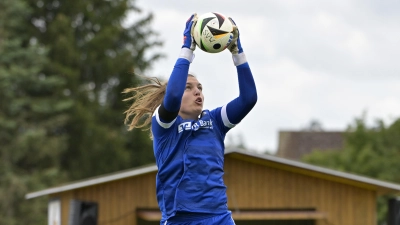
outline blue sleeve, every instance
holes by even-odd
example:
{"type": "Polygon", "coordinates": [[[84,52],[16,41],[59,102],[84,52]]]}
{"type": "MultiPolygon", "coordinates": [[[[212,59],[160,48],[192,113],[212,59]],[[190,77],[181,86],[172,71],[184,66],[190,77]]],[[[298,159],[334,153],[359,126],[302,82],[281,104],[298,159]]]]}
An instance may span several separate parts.
{"type": "Polygon", "coordinates": [[[167,84],[166,91],[161,108],[166,110],[167,112],[160,113],[161,119],[167,122],[174,118],[178,115],[180,107],[183,94],[185,90],[186,84],[190,63],[187,59],[182,58],[178,58],[176,62],[173,70],[167,84]],[[163,116],[167,114],[169,116],[163,116]]]}
{"type": "Polygon", "coordinates": [[[248,63],[247,62],[238,66],[237,67],[238,78],[239,88],[239,96],[235,99],[228,103],[226,107],[226,113],[229,120],[232,124],[238,124],[251,110],[257,102],[257,93],[255,83],[248,63]]]}

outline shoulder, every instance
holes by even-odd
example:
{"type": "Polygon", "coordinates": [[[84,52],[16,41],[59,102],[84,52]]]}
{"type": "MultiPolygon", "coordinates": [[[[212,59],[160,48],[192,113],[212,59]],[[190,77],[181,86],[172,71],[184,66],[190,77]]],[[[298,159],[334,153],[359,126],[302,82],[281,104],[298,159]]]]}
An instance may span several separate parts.
{"type": "Polygon", "coordinates": [[[162,137],[166,136],[166,135],[174,132],[175,130],[177,134],[179,124],[182,123],[182,118],[179,116],[176,117],[173,121],[169,122],[164,122],[159,116],[157,110],[156,110],[152,117],[151,126],[151,130],[154,138],[157,139],[158,137],[162,137]]]}
{"type": "Polygon", "coordinates": [[[216,108],[210,111],[209,112],[212,117],[218,122],[222,124],[220,125],[223,126],[229,129],[233,128],[235,125],[230,122],[227,115],[227,108],[226,110],[227,105],[224,105],[224,106],[216,108]]]}
{"type": "Polygon", "coordinates": [[[155,110],[152,116],[152,127],[154,127],[154,125],[158,125],[158,126],[163,128],[166,129],[170,128],[176,121],[180,118],[179,115],[174,119],[172,121],[168,122],[162,120],[159,113],[159,110],[161,106],[160,104],[155,110]]]}
{"type": "Polygon", "coordinates": [[[210,111],[208,110],[203,111],[203,113],[207,113],[212,121],[215,127],[222,133],[227,133],[230,129],[234,127],[235,125],[230,123],[227,117],[226,110],[226,106],[221,106],[223,107],[218,107],[210,111]]]}

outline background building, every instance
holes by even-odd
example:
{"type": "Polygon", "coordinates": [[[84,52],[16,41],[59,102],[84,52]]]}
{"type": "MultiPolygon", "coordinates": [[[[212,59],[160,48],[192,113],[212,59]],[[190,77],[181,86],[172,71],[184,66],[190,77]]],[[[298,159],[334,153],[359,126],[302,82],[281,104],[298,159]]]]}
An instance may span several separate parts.
{"type": "MultiPolygon", "coordinates": [[[[225,174],[224,179],[227,186],[228,204],[232,212],[237,225],[329,225],[376,225],[376,200],[379,195],[390,193],[400,193],[400,185],[390,183],[355,175],[336,171],[273,156],[256,154],[242,151],[231,150],[225,154],[225,174]]],[[[161,216],[158,209],[155,192],[155,178],[158,168],[154,165],[129,170],[94,178],[27,194],[26,199],[48,196],[49,200],[49,224],[55,225],[66,224],[73,225],[72,221],[86,220],[85,225],[105,224],[122,225],[158,225],[161,216]]]]}
{"type": "Polygon", "coordinates": [[[344,132],[334,131],[326,132],[328,131],[280,131],[279,136],[278,149],[276,155],[284,158],[296,160],[300,160],[303,156],[310,153],[315,150],[321,151],[332,150],[339,150],[343,148],[344,142],[344,132]]]}

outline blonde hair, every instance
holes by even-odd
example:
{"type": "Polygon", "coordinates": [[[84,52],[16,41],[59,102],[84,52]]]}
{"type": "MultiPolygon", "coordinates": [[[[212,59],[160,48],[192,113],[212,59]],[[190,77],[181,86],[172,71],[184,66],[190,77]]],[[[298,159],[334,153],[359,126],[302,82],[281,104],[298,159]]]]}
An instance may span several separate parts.
{"type": "Polygon", "coordinates": [[[128,124],[128,129],[129,131],[135,128],[144,128],[145,131],[151,128],[148,126],[151,122],[152,115],[158,106],[162,103],[166,90],[167,82],[161,83],[158,79],[154,77],[150,78],[148,77],[144,77],[151,84],[146,84],[138,87],[130,88],[125,89],[122,93],[127,94],[132,94],[132,96],[124,99],[123,101],[130,102],[132,101],[132,103],[128,110],[124,111],[125,117],[124,124],[128,124]]]}

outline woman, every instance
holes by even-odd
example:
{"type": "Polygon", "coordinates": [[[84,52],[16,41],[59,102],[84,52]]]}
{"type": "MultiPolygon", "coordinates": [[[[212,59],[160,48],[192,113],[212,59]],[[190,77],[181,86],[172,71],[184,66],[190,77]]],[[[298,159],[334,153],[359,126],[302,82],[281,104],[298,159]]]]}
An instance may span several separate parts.
{"type": "Polygon", "coordinates": [[[239,35],[236,25],[234,27],[234,36],[228,49],[231,51],[234,64],[237,68],[240,93],[238,97],[224,106],[211,110],[203,110],[204,97],[202,91],[202,85],[196,78],[188,73],[190,64],[194,58],[193,52],[196,46],[191,35],[192,28],[197,20],[197,15],[193,14],[186,23],[184,34],[184,43],[171,75],[167,84],[162,84],[155,79],[156,84],[152,84],[125,90],[125,93],[133,92],[134,96],[126,100],[135,100],[134,104],[126,111],[125,123],[129,124],[129,129],[145,126],[151,122],[151,131],[153,139],[154,154],[158,168],[158,172],[156,180],[158,204],[162,213],[162,219],[160,224],[177,225],[189,224],[222,225],[230,225],[234,223],[227,205],[226,187],[223,182],[224,148],[224,140],[226,133],[243,119],[250,111],[258,100],[254,81],[240,42],[239,35]],[[152,117],[148,117],[141,125],[138,121],[150,113],[154,113],[152,117]]]}

